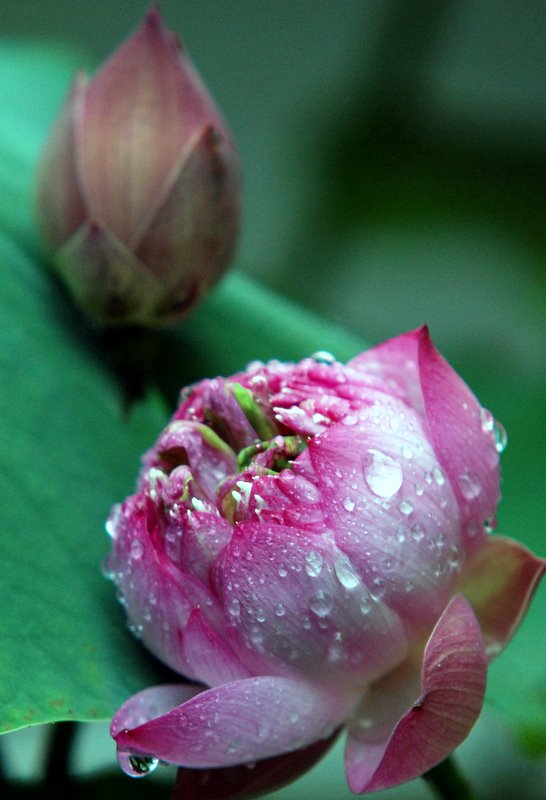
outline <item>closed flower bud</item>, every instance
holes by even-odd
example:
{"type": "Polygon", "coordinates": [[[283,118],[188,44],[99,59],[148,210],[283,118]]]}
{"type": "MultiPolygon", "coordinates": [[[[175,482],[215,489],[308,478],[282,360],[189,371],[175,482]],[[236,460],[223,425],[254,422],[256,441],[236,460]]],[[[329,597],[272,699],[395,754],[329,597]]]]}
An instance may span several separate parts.
{"type": "Polygon", "coordinates": [[[239,217],[239,162],[224,123],[174,34],[165,28],[156,9],[150,11],[139,29],[107,61],[91,80],[78,75],[44,150],[37,177],[37,209],[40,226],[54,265],[81,307],[94,319],[107,324],[123,323],[153,325],[178,319],[193,307],[229,264],[237,238],[239,217]]]}
{"type": "Polygon", "coordinates": [[[344,763],[350,788],[356,794],[386,788],[420,775],[445,758],[467,736],[481,709],[489,660],[499,653],[515,631],[546,565],[517,542],[491,533],[499,494],[499,454],[506,442],[504,431],[437,351],[425,327],[387,342],[342,365],[324,352],[295,364],[257,363],[232,378],[203,381],[185,391],[174,417],[144,458],[135,494],[113,509],[108,525],[113,544],[107,567],[121,594],[131,627],[153,653],[192,683],[151,687],[129,699],[113,718],[112,729],[122,766],[130,775],[143,775],[162,760],[180,765],[180,786],[192,785],[195,770],[211,770],[213,793],[199,789],[198,797],[235,797],[241,798],[295,777],[321,755],[344,725],[348,732],[344,763]]]}

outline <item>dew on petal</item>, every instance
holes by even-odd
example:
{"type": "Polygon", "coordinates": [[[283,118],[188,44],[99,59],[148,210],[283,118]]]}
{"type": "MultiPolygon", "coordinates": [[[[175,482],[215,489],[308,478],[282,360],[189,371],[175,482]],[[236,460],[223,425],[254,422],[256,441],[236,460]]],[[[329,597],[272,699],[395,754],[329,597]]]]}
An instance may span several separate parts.
{"type": "Polygon", "coordinates": [[[131,542],[130,551],[130,555],[133,560],[138,560],[143,556],[144,548],[140,540],[135,539],[131,542]]]}
{"type": "Polygon", "coordinates": [[[341,555],[334,563],[334,567],[336,575],[340,583],[347,589],[353,589],[360,584],[360,578],[355,572],[350,561],[347,556],[341,555]]]}
{"type": "Polygon", "coordinates": [[[436,465],[432,471],[432,477],[437,485],[441,486],[445,484],[445,476],[441,468],[436,465]]]}
{"type": "Polygon", "coordinates": [[[407,516],[413,512],[414,508],[413,504],[407,500],[402,500],[398,507],[401,513],[407,516]]]}
{"type": "Polygon", "coordinates": [[[425,528],[419,523],[417,523],[412,526],[411,531],[411,536],[414,541],[419,542],[423,540],[425,535],[425,528]]]}
{"type": "Polygon", "coordinates": [[[457,481],[459,487],[462,494],[465,499],[470,500],[474,499],[480,495],[482,487],[478,479],[470,472],[466,472],[458,476],[457,481]]]}
{"type": "Polygon", "coordinates": [[[365,454],[363,458],[363,472],[366,482],[373,493],[379,497],[388,498],[392,497],[401,487],[403,480],[403,471],[401,465],[394,459],[378,450],[370,449],[365,454]]]}
{"type": "Polygon", "coordinates": [[[508,441],[508,436],[506,431],[503,425],[497,421],[495,421],[493,430],[495,442],[495,446],[498,453],[502,453],[505,449],[507,445],[508,441]]]}
{"type": "Polygon", "coordinates": [[[320,552],[315,551],[311,551],[306,555],[305,562],[305,570],[308,576],[313,577],[318,577],[321,573],[323,566],[323,557],[320,552]]]}
{"type": "Polygon", "coordinates": [[[309,606],[311,611],[320,618],[328,617],[333,608],[334,602],[332,596],[327,592],[323,590],[319,590],[311,599],[309,606]]]}
{"type": "Polygon", "coordinates": [[[354,511],[356,503],[348,497],[346,497],[343,501],[343,508],[350,513],[354,511]]]}
{"type": "Polygon", "coordinates": [[[311,359],[319,363],[329,364],[333,364],[336,360],[335,356],[328,351],[323,350],[319,350],[311,355],[311,359]]]}

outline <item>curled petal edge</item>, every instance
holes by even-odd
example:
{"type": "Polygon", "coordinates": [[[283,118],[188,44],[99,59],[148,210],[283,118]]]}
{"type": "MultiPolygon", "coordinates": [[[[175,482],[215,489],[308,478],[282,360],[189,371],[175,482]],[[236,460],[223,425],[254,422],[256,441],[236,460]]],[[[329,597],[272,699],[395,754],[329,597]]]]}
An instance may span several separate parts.
{"type": "Polygon", "coordinates": [[[418,777],[448,756],[451,751],[466,738],[481,710],[486,685],[487,659],[479,624],[468,602],[458,594],[449,603],[434,629],[425,648],[421,673],[421,695],[387,735],[377,738],[365,735],[354,724],[350,730],[345,753],[346,774],[350,789],[356,793],[365,793],[391,787],[418,777]]]}

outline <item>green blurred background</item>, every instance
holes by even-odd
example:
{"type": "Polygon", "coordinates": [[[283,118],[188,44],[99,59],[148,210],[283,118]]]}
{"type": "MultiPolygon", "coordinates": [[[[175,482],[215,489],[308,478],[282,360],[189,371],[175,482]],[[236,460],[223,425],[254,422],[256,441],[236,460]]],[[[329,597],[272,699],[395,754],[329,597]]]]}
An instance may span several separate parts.
{"type": "MultiPolygon", "coordinates": [[[[178,31],[229,122],[240,151],[244,169],[244,229],[237,259],[238,268],[332,320],[343,323],[372,343],[427,322],[437,345],[509,431],[510,444],[503,457],[504,477],[499,527],[546,555],[544,528],[545,422],[546,262],[546,4],[540,0],[286,0],[163,0],[160,6],[167,24],[178,31]]],[[[138,23],[148,4],[135,0],[0,0],[0,34],[18,40],[31,38],[74,48],[74,67],[94,68],[138,23]]],[[[489,711],[462,750],[465,764],[483,789],[482,797],[544,800],[545,762],[523,760],[502,724],[489,711]]],[[[523,631],[516,659],[506,652],[504,669],[531,670],[544,677],[544,587],[523,631]]],[[[345,798],[338,754],[281,797],[345,798]]],[[[420,783],[386,795],[399,798],[428,797],[420,783]]],[[[10,740],[21,750],[33,747],[29,737],[17,734],[10,740]]]]}

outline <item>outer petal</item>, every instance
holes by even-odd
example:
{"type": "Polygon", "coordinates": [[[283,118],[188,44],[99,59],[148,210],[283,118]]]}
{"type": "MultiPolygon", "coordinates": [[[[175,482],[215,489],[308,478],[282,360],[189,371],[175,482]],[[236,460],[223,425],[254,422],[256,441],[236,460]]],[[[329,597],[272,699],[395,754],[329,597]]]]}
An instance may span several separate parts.
{"type": "Polygon", "coordinates": [[[470,389],[438,352],[431,341],[428,328],[424,327],[392,339],[358,356],[349,365],[367,374],[380,375],[392,393],[401,397],[425,418],[427,432],[439,462],[451,482],[459,504],[466,529],[466,546],[469,551],[477,550],[483,538],[483,523],[486,518],[493,517],[499,497],[499,485],[498,456],[491,416],[483,409],[470,389]]]}
{"type": "MultiPolygon", "coordinates": [[[[120,752],[153,756],[182,766],[202,768],[229,766],[265,759],[305,747],[318,740],[328,739],[347,716],[356,698],[347,699],[318,689],[307,683],[291,679],[262,676],[231,683],[205,691],[167,712],[135,727],[130,727],[130,721],[133,717],[132,705],[122,707],[116,716],[113,734],[120,752]]],[[[152,698],[154,690],[147,690],[152,698]]],[[[157,692],[166,691],[158,687],[157,692]]]]}
{"type": "Polygon", "coordinates": [[[464,572],[459,588],[471,604],[477,616],[483,633],[488,655],[492,658],[502,650],[515,632],[546,569],[546,560],[535,557],[528,549],[518,542],[498,536],[489,537],[464,572]]]}
{"type": "Polygon", "coordinates": [[[407,639],[398,615],[371,594],[354,570],[348,557],[336,547],[331,537],[316,535],[281,525],[244,522],[239,524],[231,542],[220,555],[213,579],[222,604],[228,610],[227,633],[232,648],[254,672],[267,670],[276,674],[303,674],[319,682],[331,682],[341,691],[352,692],[391,669],[407,656],[407,639]]]}
{"type": "Polygon", "coordinates": [[[310,442],[308,451],[320,492],[322,509],[327,525],[334,531],[337,546],[347,554],[369,590],[398,612],[408,628],[423,632],[430,629],[441,613],[453,591],[464,558],[460,536],[460,516],[455,496],[423,432],[421,417],[400,401],[361,410],[351,421],[334,425],[310,442]]]}
{"type": "Polygon", "coordinates": [[[340,731],[336,731],[329,739],[318,741],[305,748],[283,755],[263,760],[258,763],[211,770],[179,769],[172,800],[249,800],[279,789],[295,780],[317,763],[336,740],[340,731]]]}
{"type": "Polygon", "coordinates": [[[190,669],[190,673],[197,676],[202,683],[212,687],[244,678],[250,677],[250,673],[211,626],[207,622],[202,613],[199,609],[194,609],[185,627],[182,642],[182,651],[184,659],[190,669]]]}
{"type": "Polygon", "coordinates": [[[77,123],[77,137],[80,178],[91,216],[108,220],[115,234],[126,246],[131,247],[140,239],[141,225],[147,221],[149,212],[176,162],[183,143],[206,121],[217,121],[217,115],[200,80],[162,23],[156,9],[151,9],[141,27],[111,57],[96,74],[88,87],[77,123]]]}
{"type": "Polygon", "coordinates": [[[201,675],[193,673],[193,665],[186,661],[180,644],[182,633],[194,608],[203,607],[212,619],[218,612],[214,604],[214,599],[203,584],[195,578],[178,570],[163,551],[158,536],[149,529],[149,501],[141,497],[129,497],[122,505],[114,508],[107,526],[113,537],[112,551],[105,566],[118,588],[122,602],[126,605],[128,619],[132,631],[142,639],[151,652],[172,668],[195,680],[201,680],[201,675]]]}
{"type": "MultiPolygon", "coordinates": [[[[421,695],[407,712],[393,726],[392,713],[396,706],[385,692],[392,692],[392,685],[372,687],[370,703],[373,709],[381,709],[381,694],[385,700],[386,715],[367,726],[364,706],[361,718],[351,726],[346,751],[346,769],[348,782],[352,791],[360,793],[387,788],[417,777],[444,759],[468,734],[479,714],[485,690],[487,665],[485,651],[478,623],[470,607],[463,597],[457,595],[449,604],[436,626],[425,648],[421,677],[421,695]]],[[[407,684],[407,676],[403,676],[402,695],[407,684]]]]}
{"type": "Polygon", "coordinates": [[[375,347],[363,352],[349,362],[347,365],[368,376],[373,376],[381,380],[385,389],[398,398],[402,399],[420,413],[423,414],[423,402],[418,367],[418,356],[419,342],[424,329],[422,328],[398,336],[386,341],[375,347]]]}
{"type": "Polygon", "coordinates": [[[157,280],[111,232],[99,223],[91,222],[83,225],[54,255],[55,265],[81,307],[102,321],[114,323],[137,323],[154,315],[156,309],[162,300],[163,290],[157,280]]]}
{"type": "Polygon", "coordinates": [[[489,421],[475,396],[464,382],[436,350],[429,336],[428,329],[424,328],[421,332],[419,344],[419,369],[427,424],[435,451],[442,466],[449,478],[458,499],[464,521],[467,525],[467,545],[470,550],[478,546],[484,535],[482,526],[485,519],[494,517],[499,495],[499,459],[493,432],[489,427],[489,421]]]}
{"type": "Polygon", "coordinates": [[[217,279],[231,257],[237,237],[239,224],[238,201],[239,192],[238,169],[234,152],[229,141],[207,123],[188,143],[173,166],[172,182],[157,208],[153,208],[136,251],[137,257],[166,282],[170,293],[180,302],[183,292],[200,294],[217,279]],[[195,288],[189,279],[195,280],[197,275],[199,285],[195,288]]]}

